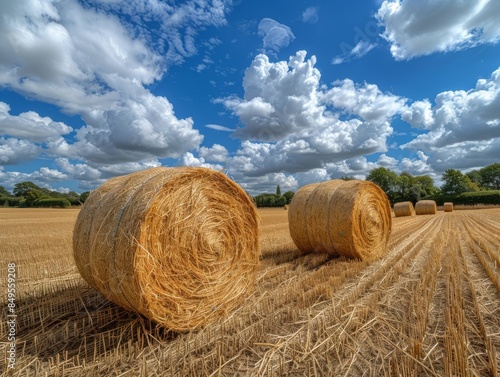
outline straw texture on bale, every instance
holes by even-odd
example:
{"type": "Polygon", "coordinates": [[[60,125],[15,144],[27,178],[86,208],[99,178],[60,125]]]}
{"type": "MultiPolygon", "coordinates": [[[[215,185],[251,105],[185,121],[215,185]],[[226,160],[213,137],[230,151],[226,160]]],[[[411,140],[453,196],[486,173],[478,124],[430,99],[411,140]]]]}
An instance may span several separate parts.
{"type": "Polygon", "coordinates": [[[445,202],[443,205],[444,212],[453,212],[453,203],[451,202],[445,202]]]}
{"type": "Polygon", "coordinates": [[[141,313],[146,317],[175,331],[188,331],[220,318],[236,308],[254,287],[259,262],[258,217],[255,206],[244,190],[222,173],[203,168],[172,168],[158,167],[111,179],[91,193],[81,210],[74,228],[73,247],[76,264],[83,278],[107,298],[123,308],[141,313]]]}
{"type": "Polygon", "coordinates": [[[425,215],[429,214],[434,215],[437,213],[437,206],[435,201],[431,200],[421,200],[416,203],[415,207],[415,211],[417,215],[425,215]]]}
{"type": "Polygon", "coordinates": [[[378,186],[371,182],[352,180],[348,181],[340,180],[332,180],[302,187],[295,194],[289,207],[288,212],[290,234],[298,249],[303,252],[313,251],[330,253],[365,260],[373,260],[383,255],[387,249],[387,244],[391,231],[392,221],[390,205],[386,195],[378,186]]]}
{"type": "Polygon", "coordinates": [[[395,203],[393,208],[395,216],[395,217],[412,216],[415,214],[415,210],[413,205],[412,202],[406,201],[408,202],[405,202],[395,203]]]}

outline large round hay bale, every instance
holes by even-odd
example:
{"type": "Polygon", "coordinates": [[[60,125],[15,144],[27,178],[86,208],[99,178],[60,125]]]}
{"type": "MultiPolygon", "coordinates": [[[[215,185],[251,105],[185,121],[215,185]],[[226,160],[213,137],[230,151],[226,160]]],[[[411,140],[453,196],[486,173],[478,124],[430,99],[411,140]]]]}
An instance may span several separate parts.
{"type": "Polygon", "coordinates": [[[303,252],[318,251],[366,260],[373,260],[381,256],[386,252],[392,224],[391,209],[387,197],[380,187],[369,181],[345,180],[332,180],[302,187],[294,195],[288,211],[290,234],[299,250],[303,252]]]}
{"type": "Polygon", "coordinates": [[[175,331],[187,331],[222,317],[237,307],[253,288],[259,263],[258,218],[255,206],[245,191],[222,173],[203,168],[173,168],[159,167],[111,179],[92,192],[82,208],[75,225],[73,240],[74,257],[79,271],[85,280],[111,301],[126,309],[138,312],[146,317],[175,331]]]}
{"type": "Polygon", "coordinates": [[[403,202],[395,203],[393,208],[395,216],[395,217],[412,216],[415,214],[415,210],[413,205],[412,202],[406,201],[407,202],[403,202]]]}
{"type": "Polygon", "coordinates": [[[453,203],[451,202],[445,202],[443,205],[444,212],[453,212],[453,203]]]}
{"type": "Polygon", "coordinates": [[[416,215],[425,215],[429,214],[434,215],[437,213],[437,206],[435,201],[431,200],[421,200],[416,203],[415,208],[416,215]]]}

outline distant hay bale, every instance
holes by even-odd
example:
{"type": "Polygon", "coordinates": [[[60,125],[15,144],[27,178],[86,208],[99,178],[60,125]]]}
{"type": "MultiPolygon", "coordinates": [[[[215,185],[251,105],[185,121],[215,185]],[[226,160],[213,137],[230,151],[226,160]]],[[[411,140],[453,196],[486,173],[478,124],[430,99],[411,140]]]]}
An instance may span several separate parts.
{"type": "Polygon", "coordinates": [[[393,208],[395,216],[398,217],[408,216],[412,216],[415,214],[415,210],[413,205],[412,202],[407,201],[405,202],[395,203],[393,208]]]}
{"type": "Polygon", "coordinates": [[[286,203],[283,208],[285,209],[283,210],[288,210],[288,206],[286,203]]]}
{"type": "Polygon", "coordinates": [[[429,214],[434,215],[437,213],[437,206],[435,201],[431,200],[421,200],[416,203],[415,208],[416,215],[425,215],[429,214]]]}
{"type": "Polygon", "coordinates": [[[369,181],[345,180],[333,180],[301,187],[294,195],[288,211],[290,234],[298,249],[303,252],[318,251],[366,260],[373,260],[381,256],[386,252],[392,224],[391,209],[387,197],[380,187],[369,181]]]}
{"type": "Polygon", "coordinates": [[[443,206],[444,212],[453,212],[453,203],[451,202],[445,202],[443,206]]]}
{"type": "Polygon", "coordinates": [[[174,168],[158,167],[111,179],[92,192],[82,208],[74,228],[73,247],[77,267],[84,279],[111,301],[124,308],[138,313],[175,331],[188,331],[224,316],[238,306],[254,287],[259,262],[258,217],[255,206],[246,192],[222,173],[203,168],[174,168]]]}

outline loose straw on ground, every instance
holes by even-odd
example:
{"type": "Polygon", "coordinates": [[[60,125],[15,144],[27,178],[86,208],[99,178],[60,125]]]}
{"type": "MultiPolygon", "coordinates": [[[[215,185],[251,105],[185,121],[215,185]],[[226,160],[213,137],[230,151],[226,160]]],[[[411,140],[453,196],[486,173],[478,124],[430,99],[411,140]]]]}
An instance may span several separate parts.
{"type": "Polygon", "coordinates": [[[384,192],[372,182],[351,180],[334,180],[325,182],[308,185],[299,189],[294,196],[288,210],[290,234],[296,245],[303,252],[324,252],[367,260],[373,260],[378,258],[386,252],[388,239],[391,232],[392,221],[390,204],[384,192]]]}
{"type": "Polygon", "coordinates": [[[73,243],[76,264],[83,278],[111,301],[126,309],[135,311],[175,331],[188,331],[220,318],[236,308],[254,287],[259,260],[258,217],[255,206],[245,191],[222,173],[202,168],[171,168],[159,167],[111,179],[92,192],[82,209],[75,225],[73,243]]]}

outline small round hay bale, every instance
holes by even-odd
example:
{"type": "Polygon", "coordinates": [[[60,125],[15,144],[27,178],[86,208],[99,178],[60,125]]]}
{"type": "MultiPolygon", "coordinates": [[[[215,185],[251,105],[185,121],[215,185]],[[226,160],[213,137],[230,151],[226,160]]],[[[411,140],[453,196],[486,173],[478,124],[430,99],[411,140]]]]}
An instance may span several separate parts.
{"type": "Polygon", "coordinates": [[[391,231],[392,221],[390,205],[386,195],[378,186],[371,182],[352,180],[348,181],[340,180],[333,180],[301,187],[295,194],[289,207],[288,217],[291,236],[299,250],[303,252],[318,251],[366,260],[373,260],[383,255],[387,249],[387,244],[391,231]]]}
{"type": "Polygon", "coordinates": [[[80,211],[74,228],[73,247],[76,264],[83,278],[107,298],[123,308],[140,313],[146,317],[175,331],[189,331],[224,316],[238,306],[254,287],[259,262],[258,217],[254,204],[244,190],[223,174],[209,169],[188,167],[176,168],[159,167],[111,179],[92,192],[80,211]]]}
{"type": "Polygon", "coordinates": [[[443,205],[444,212],[453,212],[453,203],[451,202],[445,202],[443,205]]]}
{"type": "Polygon", "coordinates": [[[283,210],[288,210],[288,206],[289,208],[288,204],[285,204],[283,208],[285,209],[283,210]]]}
{"type": "Polygon", "coordinates": [[[395,217],[412,216],[415,214],[415,210],[413,205],[412,202],[406,201],[407,202],[403,202],[395,203],[393,208],[395,216],[395,217]]]}
{"type": "Polygon", "coordinates": [[[429,214],[434,215],[437,213],[437,206],[435,201],[431,200],[421,200],[416,203],[415,208],[416,215],[425,215],[429,214]]]}

